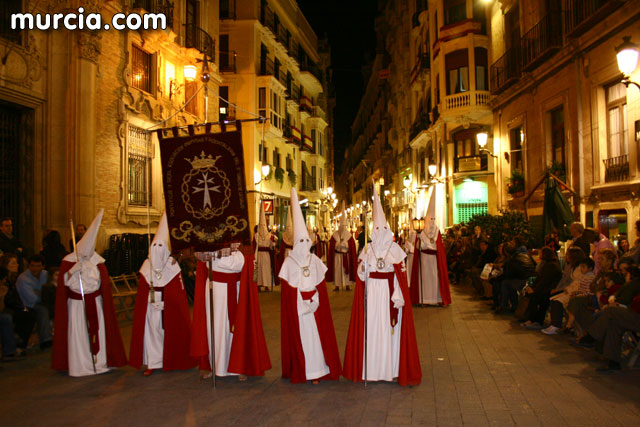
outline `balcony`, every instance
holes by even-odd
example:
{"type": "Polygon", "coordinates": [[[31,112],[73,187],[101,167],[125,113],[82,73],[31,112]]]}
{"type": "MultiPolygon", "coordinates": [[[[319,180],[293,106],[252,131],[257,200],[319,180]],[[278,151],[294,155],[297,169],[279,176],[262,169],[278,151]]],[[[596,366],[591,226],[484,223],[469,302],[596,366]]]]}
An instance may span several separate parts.
{"type": "Polygon", "coordinates": [[[468,91],[444,97],[443,112],[470,107],[487,106],[490,100],[490,92],[486,91],[468,91]]]}
{"type": "Polygon", "coordinates": [[[557,12],[550,12],[526,33],[522,37],[520,42],[523,71],[530,71],[536,67],[543,61],[558,51],[562,46],[562,29],[561,14],[557,12]]]}
{"type": "Polygon", "coordinates": [[[303,136],[301,147],[301,151],[306,151],[310,153],[314,153],[314,143],[309,136],[305,135],[303,136]]]}
{"type": "Polygon", "coordinates": [[[259,75],[262,76],[268,76],[266,75],[274,76],[275,72],[275,68],[273,60],[267,57],[265,58],[261,58],[260,65],[259,75]]]}
{"type": "Polygon", "coordinates": [[[311,99],[305,96],[300,96],[299,100],[301,101],[299,103],[300,107],[300,111],[303,112],[310,114],[313,112],[313,105],[311,99]]]}
{"type": "Polygon", "coordinates": [[[300,148],[301,142],[301,135],[300,130],[293,126],[289,123],[285,123],[283,127],[283,137],[285,138],[285,142],[289,144],[293,144],[300,148]]]}
{"type": "Polygon", "coordinates": [[[260,20],[261,24],[271,31],[274,37],[277,35],[275,23],[275,16],[273,12],[265,2],[262,7],[260,13],[260,20]]]}
{"type": "Polygon", "coordinates": [[[413,141],[421,132],[427,130],[431,123],[430,118],[428,113],[422,113],[417,116],[416,119],[410,128],[409,141],[413,141]]]}
{"type": "Polygon", "coordinates": [[[457,157],[455,160],[455,172],[467,172],[484,171],[488,169],[487,155],[475,155],[473,156],[469,156],[457,157]]]}
{"type": "Polygon", "coordinates": [[[286,95],[286,100],[289,101],[295,102],[296,104],[299,103],[300,93],[300,87],[297,85],[290,82],[287,86],[286,95]]]}
{"type": "Polygon", "coordinates": [[[309,62],[301,64],[300,65],[300,71],[303,72],[308,72],[312,74],[318,81],[318,82],[322,83],[323,79],[322,78],[322,72],[320,68],[314,63],[309,61],[309,62]]]}
{"type": "Polygon", "coordinates": [[[220,72],[225,73],[236,73],[236,51],[231,51],[229,52],[219,52],[219,59],[220,65],[219,64],[220,72]]]}
{"type": "Polygon", "coordinates": [[[312,117],[317,118],[319,118],[326,122],[326,115],[323,109],[319,106],[313,106],[312,111],[312,117]]]}
{"type": "Polygon", "coordinates": [[[615,182],[624,181],[629,178],[629,164],[628,155],[622,155],[624,156],[613,157],[608,159],[604,159],[603,161],[605,169],[605,182],[615,182]]]}
{"type": "Polygon", "coordinates": [[[419,77],[423,77],[427,74],[424,72],[430,68],[430,58],[428,52],[424,52],[419,54],[416,59],[416,62],[411,72],[410,77],[410,81],[412,85],[419,77]]]}
{"type": "Polygon", "coordinates": [[[521,74],[520,57],[519,52],[520,52],[519,48],[512,48],[507,50],[504,55],[497,60],[490,68],[490,81],[492,93],[496,94],[501,92],[520,79],[521,74]]]}
{"type": "Polygon", "coordinates": [[[236,0],[220,0],[219,9],[219,18],[222,20],[229,19],[236,20],[236,0]]]}
{"type": "Polygon", "coordinates": [[[166,0],[135,0],[133,4],[133,9],[143,9],[150,13],[159,14],[163,14],[166,16],[167,24],[167,29],[173,29],[173,24],[174,4],[166,0]]]}
{"type": "Polygon", "coordinates": [[[206,31],[199,27],[192,24],[185,24],[185,47],[189,48],[193,48],[206,55],[210,61],[215,63],[215,41],[206,31]]]}
{"type": "Polygon", "coordinates": [[[565,19],[565,30],[568,37],[577,37],[585,32],[589,29],[602,18],[610,13],[622,5],[625,2],[621,0],[565,0],[564,21],[565,19]]]}

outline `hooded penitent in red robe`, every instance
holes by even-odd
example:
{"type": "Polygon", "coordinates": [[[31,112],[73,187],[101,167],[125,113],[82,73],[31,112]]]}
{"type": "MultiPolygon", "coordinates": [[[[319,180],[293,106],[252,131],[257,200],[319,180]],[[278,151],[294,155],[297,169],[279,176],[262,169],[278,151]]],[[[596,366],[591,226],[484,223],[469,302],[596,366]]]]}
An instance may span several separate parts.
{"type": "MultiPolygon", "coordinates": [[[[446,306],[451,304],[451,298],[448,277],[448,269],[446,255],[440,231],[438,231],[436,242],[436,252],[438,272],[439,290],[442,301],[442,305],[446,306]]],[[[422,250],[417,249],[421,248],[420,235],[418,235],[415,242],[414,257],[411,274],[411,280],[412,286],[410,290],[412,304],[420,304],[419,287],[422,279],[419,272],[420,267],[422,250]]]]}
{"type": "MultiPolygon", "coordinates": [[[[109,275],[104,263],[99,263],[97,267],[100,274],[100,289],[102,300],[105,328],[106,343],[98,343],[98,346],[106,345],[107,355],[107,366],[112,367],[121,367],[127,365],[127,360],[118,323],[114,306],[109,275]]],[[[54,322],[55,328],[52,357],[52,368],[61,371],[68,371],[69,367],[68,362],[68,288],[65,284],[64,278],[66,273],[74,266],[76,262],[62,261],[60,268],[56,295],[55,318],[54,322]]]]}
{"type": "MultiPolygon", "coordinates": [[[[163,296],[164,308],[162,312],[162,317],[164,333],[164,339],[162,369],[166,371],[191,369],[196,366],[197,361],[189,355],[190,331],[190,312],[181,274],[179,272],[170,282],[163,287],[163,296]]],[[[145,325],[148,306],[149,286],[144,275],[140,275],[136,300],[129,364],[138,370],[142,364],[143,354],[145,325]]]]}
{"type": "MultiPolygon", "coordinates": [[[[405,303],[402,310],[398,383],[403,386],[420,384],[422,376],[412,311],[412,306],[408,304],[410,300],[406,274],[401,264],[394,264],[394,271],[400,287],[405,303]]],[[[358,277],[356,281],[355,291],[346,347],[343,376],[348,379],[355,382],[363,381],[364,321],[364,282],[358,277]]]]}
{"type": "MultiPolygon", "coordinates": [[[[233,338],[227,372],[250,376],[262,376],[266,370],[272,368],[265,340],[259,305],[257,287],[252,283],[253,273],[253,255],[245,255],[245,260],[241,275],[235,318],[233,338]]],[[[206,284],[209,271],[204,262],[198,262],[197,268],[190,350],[190,356],[200,359],[200,370],[211,370],[209,359],[210,352],[208,339],[206,305],[206,284]]]]}
{"type": "MultiPolygon", "coordinates": [[[[348,253],[343,255],[343,268],[347,265],[349,280],[353,283],[356,279],[357,255],[355,240],[352,236],[348,241],[348,253]],[[347,262],[345,265],[345,258],[347,262]]],[[[328,271],[325,279],[329,282],[335,282],[334,262],[336,242],[335,238],[332,236],[329,243],[328,255],[326,261],[328,271]]]]}
{"type": "MultiPolygon", "coordinates": [[[[281,341],[282,363],[282,378],[290,378],[292,383],[302,383],[306,382],[305,358],[301,341],[298,317],[298,304],[297,295],[298,289],[290,286],[286,280],[281,279],[282,288],[281,301],[281,341]]],[[[319,297],[319,305],[314,314],[325,362],[331,371],[320,380],[338,380],[341,373],[341,367],[336,337],[334,329],[326,286],[326,282],[324,280],[315,287],[319,297]]]]}

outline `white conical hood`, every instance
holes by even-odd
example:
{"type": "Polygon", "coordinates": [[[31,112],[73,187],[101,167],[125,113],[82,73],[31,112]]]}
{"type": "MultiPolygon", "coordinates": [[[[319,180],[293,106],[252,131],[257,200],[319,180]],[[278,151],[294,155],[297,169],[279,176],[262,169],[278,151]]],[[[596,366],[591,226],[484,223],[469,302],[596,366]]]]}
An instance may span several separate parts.
{"type": "Polygon", "coordinates": [[[307,230],[302,212],[299,203],[297,194],[295,188],[291,188],[291,207],[290,212],[293,219],[293,248],[289,255],[295,259],[299,265],[304,266],[309,264],[310,251],[312,244],[307,230]]]}
{"type": "Polygon", "coordinates": [[[388,226],[377,190],[374,182],[373,187],[373,195],[372,218],[373,226],[371,236],[371,241],[376,247],[377,257],[383,257],[385,253],[393,242],[393,234],[388,226]]]}
{"type": "Polygon", "coordinates": [[[170,257],[169,240],[169,231],[167,217],[165,212],[160,220],[157,231],[151,245],[149,252],[149,256],[153,269],[158,270],[162,270],[170,257]]]}
{"type": "MultiPolygon", "coordinates": [[[[291,245],[293,244],[294,234],[294,227],[292,219],[293,201],[291,199],[291,205],[288,210],[287,215],[287,219],[285,232],[283,234],[283,239],[286,244],[291,245]]],[[[298,207],[299,209],[299,204],[298,207]]]]}
{"type": "Polygon", "coordinates": [[[267,239],[269,235],[269,232],[267,226],[266,217],[264,209],[264,204],[261,200],[260,205],[260,214],[258,232],[260,237],[263,241],[267,239]]]}
{"type": "Polygon", "coordinates": [[[428,206],[424,219],[424,229],[421,234],[421,239],[424,245],[435,240],[439,230],[438,230],[435,217],[436,213],[435,208],[436,197],[435,193],[435,189],[432,189],[430,196],[428,206]]]}
{"type": "Polygon", "coordinates": [[[77,244],[77,253],[80,260],[88,260],[92,257],[95,252],[96,241],[102,218],[104,213],[104,209],[100,209],[98,213],[82,238],[77,244]]]}
{"type": "Polygon", "coordinates": [[[436,200],[435,189],[432,189],[430,197],[428,207],[426,214],[425,221],[425,223],[427,219],[433,221],[434,223],[436,219],[436,215],[435,204],[436,200]]]}

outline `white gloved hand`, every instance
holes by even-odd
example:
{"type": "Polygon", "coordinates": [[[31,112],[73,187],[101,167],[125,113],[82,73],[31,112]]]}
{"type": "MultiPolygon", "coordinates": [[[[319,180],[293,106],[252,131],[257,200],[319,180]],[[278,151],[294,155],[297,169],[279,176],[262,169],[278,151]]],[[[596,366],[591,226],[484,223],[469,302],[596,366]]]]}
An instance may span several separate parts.
{"type": "Polygon", "coordinates": [[[72,276],[77,273],[81,271],[82,267],[80,262],[76,262],[73,267],[68,270],[69,277],[70,276],[72,276]]]}
{"type": "Polygon", "coordinates": [[[161,302],[157,302],[151,303],[152,308],[153,308],[156,310],[162,311],[164,308],[164,301],[159,301],[161,302]]]}

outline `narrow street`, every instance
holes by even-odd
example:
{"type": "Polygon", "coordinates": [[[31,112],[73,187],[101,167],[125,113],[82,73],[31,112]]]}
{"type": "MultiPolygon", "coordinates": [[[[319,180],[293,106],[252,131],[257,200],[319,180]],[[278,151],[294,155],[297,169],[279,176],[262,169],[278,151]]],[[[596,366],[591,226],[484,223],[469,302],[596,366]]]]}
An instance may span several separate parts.
{"type": "MultiPolygon", "coordinates": [[[[524,330],[510,318],[492,315],[483,301],[472,298],[466,289],[453,288],[454,304],[448,308],[414,308],[423,374],[421,386],[403,388],[395,384],[353,384],[343,379],[338,383],[294,385],[280,378],[279,292],[260,295],[265,331],[273,367],[264,378],[250,378],[245,384],[231,378],[219,379],[217,390],[212,390],[210,381],[199,383],[197,372],[157,373],[148,378],[128,367],[98,377],[70,378],[50,370],[50,350],[43,353],[33,350],[25,361],[2,364],[0,387],[4,394],[0,403],[0,425],[227,425],[436,425],[440,426],[455,425],[634,425],[640,415],[640,372],[635,370],[609,375],[596,374],[594,369],[601,362],[594,351],[575,348],[569,344],[566,336],[549,337],[537,332],[524,330]]],[[[340,352],[344,352],[353,292],[330,294],[340,352]]],[[[124,343],[128,349],[131,325],[123,326],[124,343]]]]}

